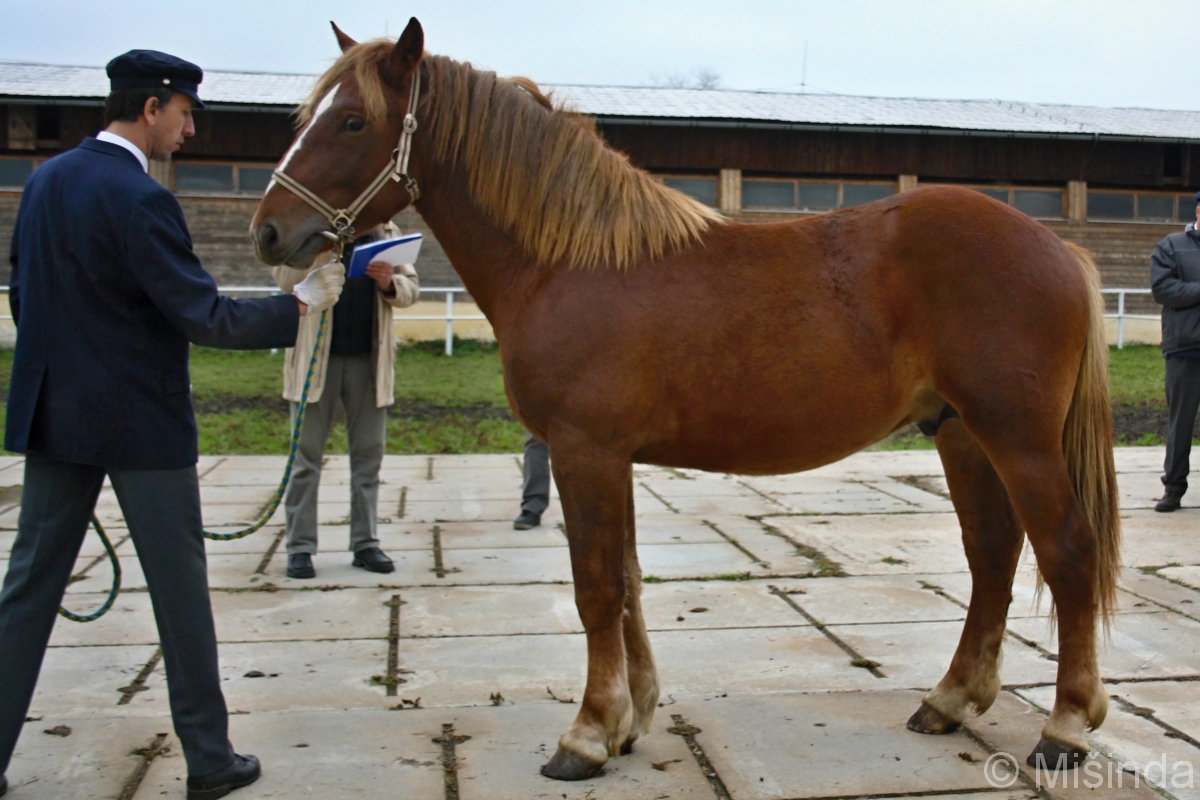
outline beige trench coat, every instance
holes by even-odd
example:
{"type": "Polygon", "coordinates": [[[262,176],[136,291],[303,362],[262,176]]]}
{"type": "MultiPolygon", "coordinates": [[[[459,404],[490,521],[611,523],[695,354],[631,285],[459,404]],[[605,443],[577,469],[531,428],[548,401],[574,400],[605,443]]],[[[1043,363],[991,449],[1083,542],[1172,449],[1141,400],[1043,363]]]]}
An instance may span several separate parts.
{"type": "MultiPolygon", "coordinates": [[[[377,292],[376,333],[372,348],[375,364],[375,384],[376,406],[382,407],[394,404],[395,343],[392,309],[410,307],[419,298],[419,280],[412,265],[403,265],[394,276],[395,297],[386,297],[383,292],[377,292]]],[[[283,398],[299,403],[318,330],[321,314],[307,314],[300,318],[296,344],[285,351],[283,386],[283,398]]],[[[310,403],[320,400],[324,388],[332,331],[332,313],[320,351],[307,398],[310,403]]],[[[273,278],[283,292],[288,293],[314,268],[328,263],[329,258],[322,258],[309,269],[299,269],[283,266],[273,268],[273,278]]]]}

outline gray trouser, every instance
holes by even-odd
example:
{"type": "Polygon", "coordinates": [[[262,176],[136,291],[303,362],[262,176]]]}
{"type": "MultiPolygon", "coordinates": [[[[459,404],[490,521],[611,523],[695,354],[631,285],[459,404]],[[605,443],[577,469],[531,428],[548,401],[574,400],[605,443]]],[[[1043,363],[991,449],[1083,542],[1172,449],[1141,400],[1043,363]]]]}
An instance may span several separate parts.
{"type": "MultiPolygon", "coordinates": [[[[318,492],[325,445],[329,435],[336,403],[340,400],[345,409],[351,477],[350,551],[357,552],[366,548],[379,546],[376,518],[380,467],[385,450],[387,407],[376,407],[374,380],[374,356],[369,354],[358,356],[330,356],[321,400],[308,404],[285,503],[287,552],[316,554],[318,546],[318,492]]],[[[293,421],[297,408],[297,403],[291,405],[293,421]]]]}
{"type": "MultiPolygon", "coordinates": [[[[51,632],[106,472],[111,480],[147,581],[165,664],[172,717],[191,775],[204,775],[227,767],[234,758],[227,732],[227,713],[218,666],[217,645],[208,589],[198,480],[195,467],[164,470],[109,469],[72,464],[31,454],[26,457],[22,502],[17,534],[0,598],[0,744],[0,774],[6,771],[23,727],[51,632]]],[[[76,607],[98,603],[96,596],[70,604],[76,607]]]]}
{"type": "Polygon", "coordinates": [[[549,505],[551,478],[549,449],[546,444],[529,432],[524,444],[523,469],[523,488],[521,509],[541,517],[549,505]]]}
{"type": "Polygon", "coordinates": [[[1166,377],[1165,382],[1168,411],[1168,427],[1166,453],[1162,482],[1167,490],[1183,495],[1188,487],[1189,462],[1194,426],[1200,401],[1200,359],[1182,358],[1166,358],[1166,377]]]}

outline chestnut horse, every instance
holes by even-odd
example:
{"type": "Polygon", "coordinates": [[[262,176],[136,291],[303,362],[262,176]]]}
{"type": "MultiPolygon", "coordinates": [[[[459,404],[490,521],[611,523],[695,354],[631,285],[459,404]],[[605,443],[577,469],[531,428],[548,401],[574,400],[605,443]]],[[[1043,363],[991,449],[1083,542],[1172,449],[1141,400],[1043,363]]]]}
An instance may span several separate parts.
{"type": "MultiPolygon", "coordinates": [[[[424,51],[422,26],[413,18],[398,41],[355,42],[335,28],[342,53],[298,112],[302,128],[280,167],[290,179],[332,207],[349,206],[389,162],[409,110],[417,121],[404,181],[390,181],[360,212],[359,229],[388,220],[410,204],[422,215],[496,333],[511,407],[521,422],[549,445],[565,517],[577,604],[589,647],[587,682],[579,713],[542,773],[557,779],[586,779],[648,731],[658,696],[656,669],[640,606],[641,581],[635,542],[632,473],[633,462],[741,474],[786,474],[835,462],[912,422],[934,436],[961,527],[974,586],[964,629],[948,671],[907,724],[914,731],[943,734],[992,704],[1001,686],[998,665],[1013,577],[1026,533],[1054,599],[1060,640],[1056,702],[1035,749],[1051,767],[1078,764],[1089,750],[1083,731],[1102,724],[1107,702],[1096,662],[1097,621],[1114,611],[1120,539],[1099,276],[1093,263],[1032,219],[975,191],[949,187],[921,188],[859,207],[790,222],[739,225],[658,182],[603,143],[590,120],[555,106],[527,79],[506,79],[424,51]]],[[[329,245],[330,222],[288,187],[270,185],[251,224],[257,254],[267,263],[306,266],[329,245]]]]}

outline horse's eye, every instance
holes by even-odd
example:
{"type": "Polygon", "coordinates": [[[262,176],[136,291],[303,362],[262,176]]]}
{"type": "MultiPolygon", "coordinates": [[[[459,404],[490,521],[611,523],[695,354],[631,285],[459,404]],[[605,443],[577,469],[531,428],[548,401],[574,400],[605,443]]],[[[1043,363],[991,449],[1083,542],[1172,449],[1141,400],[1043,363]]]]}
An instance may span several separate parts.
{"type": "Polygon", "coordinates": [[[365,123],[363,119],[356,117],[348,117],[343,124],[344,129],[351,132],[358,132],[363,130],[365,126],[365,123]]]}

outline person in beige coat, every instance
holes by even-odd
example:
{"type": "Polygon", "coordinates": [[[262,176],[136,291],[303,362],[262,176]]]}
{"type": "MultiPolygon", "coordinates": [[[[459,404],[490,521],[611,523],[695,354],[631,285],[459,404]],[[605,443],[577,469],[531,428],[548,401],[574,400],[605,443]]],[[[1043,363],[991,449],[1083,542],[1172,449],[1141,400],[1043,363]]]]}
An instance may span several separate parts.
{"type": "MultiPolygon", "coordinates": [[[[383,262],[372,262],[365,275],[346,280],[342,297],[329,313],[329,320],[308,393],[308,403],[285,504],[288,578],[313,578],[316,574],[312,559],[317,551],[317,500],[324,450],[332,424],[334,410],[339,399],[345,410],[351,473],[350,547],[354,566],[381,573],[394,571],[393,562],[380,549],[377,534],[377,503],[380,467],[385,448],[387,407],[394,403],[395,342],[392,309],[410,306],[419,298],[419,281],[411,264],[395,270],[383,262]]],[[[302,317],[296,345],[285,353],[283,397],[290,401],[294,421],[319,327],[320,315],[302,317]]],[[[282,266],[273,268],[274,281],[286,293],[309,273],[327,261],[326,257],[307,270],[282,266]]],[[[391,224],[371,230],[354,242],[354,246],[399,235],[391,224]]],[[[348,264],[353,248],[347,248],[343,260],[348,264]]]]}

